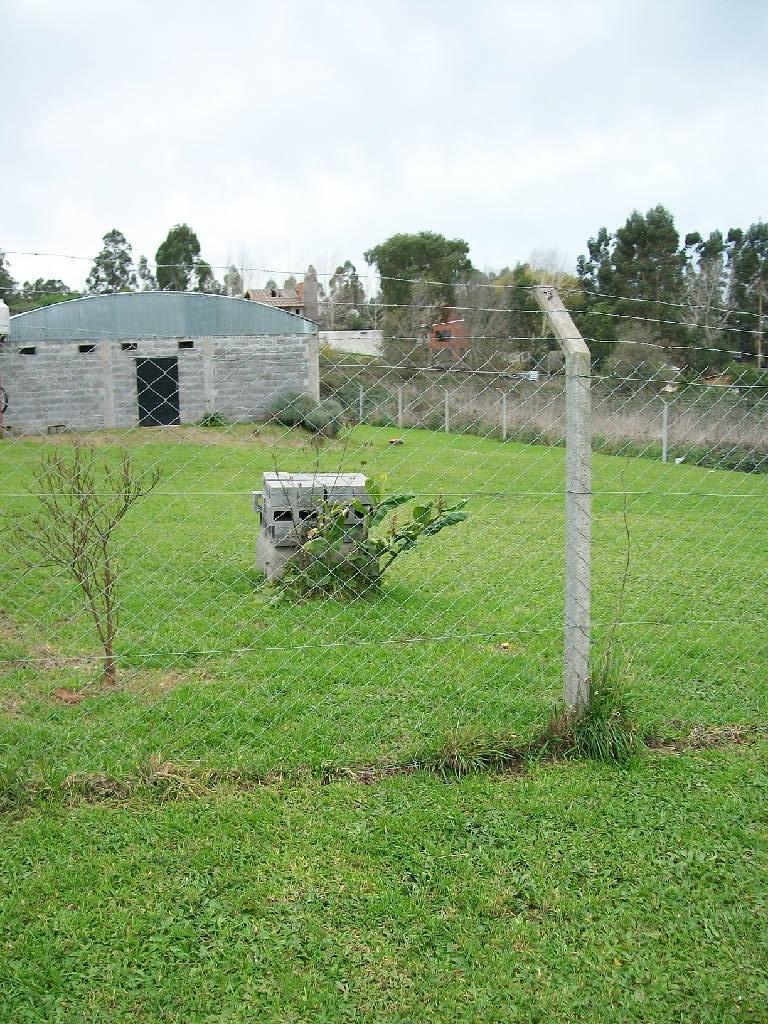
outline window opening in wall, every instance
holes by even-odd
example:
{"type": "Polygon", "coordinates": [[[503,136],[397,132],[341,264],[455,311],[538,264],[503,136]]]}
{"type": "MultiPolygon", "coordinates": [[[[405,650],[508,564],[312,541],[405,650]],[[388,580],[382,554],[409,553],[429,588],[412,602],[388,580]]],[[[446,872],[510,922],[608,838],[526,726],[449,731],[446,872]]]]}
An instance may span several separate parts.
{"type": "Polygon", "coordinates": [[[20,355],[36,355],[36,346],[28,346],[20,349],[19,352],[20,355]]]}
{"type": "Polygon", "coordinates": [[[177,345],[179,349],[190,349],[194,348],[194,342],[190,340],[185,340],[181,341],[178,341],[177,345]]]}
{"type": "Polygon", "coordinates": [[[83,354],[94,353],[96,350],[96,344],[80,344],[78,347],[78,351],[83,354]]]}
{"type": "Polygon", "coordinates": [[[121,345],[121,351],[136,351],[138,346],[136,342],[123,342],[121,345]]]}

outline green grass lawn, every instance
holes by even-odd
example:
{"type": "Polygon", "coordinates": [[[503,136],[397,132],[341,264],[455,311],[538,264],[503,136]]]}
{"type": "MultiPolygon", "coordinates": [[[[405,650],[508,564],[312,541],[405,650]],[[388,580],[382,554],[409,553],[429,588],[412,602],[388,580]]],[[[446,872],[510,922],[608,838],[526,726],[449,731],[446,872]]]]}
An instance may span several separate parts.
{"type": "MultiPolygon", "coordinates": [[[[416,430],[403,431],[404,445],[389,446],[390,429],[360,427],[321,451],[319,467],[388,475],[391,488],[469,498],[470,519],[399,562],[379,595],[355,602],[320,601],[267,608],[259,599],[253,553],[257,526],[250,495],[266,469],[306,470],[317,457],[300,432],[239,429],[136,431],[99,440],[132,444],[138,464],[162,468],[161,485],[125,520],[120,533],[122,624],[118,644],[124,685],[111,694],[92,686],[98,665],[59,660],[98,653],[93,630],[70,580],[41,573],[19,573],[10,557],[0,577],[0,658],[7,659],[0,678],[5,767],[57,781],[74,771],[130,772],[154,754],[219,770],[247,767],[256,771],[406,758],[435,746],[458,725],[527,734],[543,725],[561,690],[564,450],[416,430]],[[72,707],[50,695],[61,686],[87,695],[72,707]]],[[[595,455],[594,618],[598,646],[618,616],[617,644],[628,653],[627,682],[640,722],[667,730],[698,722],[765,722],[768,654],[763,626],[764,558],[768,539],[767,478],[595,455]],[[626,495],[631,565],[623,606],[618,603],[627,542],[622,515],[626,495]]],[[[23,495],[42,446],[36,441],[0,443],[2,487],[11,516],[31,504],[23,495]]]]}
{"type": "MultiPolygon", "coordinates": [[[[95,637],[74,589],[65,578],[20,572],[10,556],[0,570],[0,712],[2,776],[11,798],[18,783],[48,784],[55,799],[21,808],[0,821],[0,1020],[11,1022],[398,1022],[764,1022],[768,1017],[766,913],[768,750],[764,741],[681,754],[648,753],[624,770],[586,762],[532,763],[521,775],[476,774],[448,783],[426,773],[323,785],[317,776],[251,789],[227,781],[174,802],[144,787],[119,800],[59,799],[72,772],[140,779],[148,763],[178,765],[181,781],[207,771],[257,773],[401,761],[436,750],[458,727],[530,736],[544,724],[561,690],[564,451],[464,436],[360,427],[321,450],[319,467],[388,474],[392,488],[469,498],[470,520],[399,562],[380,593],[364,601],[266,605],[259,598],[253,555],[257,524],[250,498],[265,469],[307,470],[316,455],[297,432],[177,429],[97,436],[107,459],[124,440],[142,466],[160,465],[163,481],[121,527],[120,686],[109,694],[98,687],[95,637]],[[76,705],[56,697],[59,688],[83,695],[76,705]]],[[[633,714],[643,727],[674,735],[697,723],[765,725],[768,688],[764,614],[767,478],[635,459],[594,456],[594,621],[598,647],[614,628],[633,714]],[[625,506],[631,548],[626,592],[619,602],[626,552],[625,506]]],[[[0,490],[10,515],[22,514],[40,442],[0,441],[0,490]]]]}
{"type": "Polygon", "coordinates": [[[474,776],[448,785],[428,776],[399,777],[369,787],[348,783],[280,789],[158,806],[98,806],[36,813],[7,825],[0,840],[0,877],[5,895],[0,907],[0,1020],[51,1024],[253,1022],[532,1022],[762,1023],[768,1018],[767,837],[768,767],[765,747],[673,757],[649,755],[628,771],[583,762],[540,767],[523,777],[474,776]]]}

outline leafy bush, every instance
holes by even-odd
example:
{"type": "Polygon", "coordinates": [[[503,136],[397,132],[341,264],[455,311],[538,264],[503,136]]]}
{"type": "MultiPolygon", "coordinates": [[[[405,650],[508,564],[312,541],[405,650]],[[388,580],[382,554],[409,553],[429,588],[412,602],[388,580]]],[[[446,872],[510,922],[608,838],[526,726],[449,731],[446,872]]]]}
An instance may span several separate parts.
{"type": "Polygon", "coordinates": [[[466,519],[465,500],[448,507],[442,497],[413,507],[410,520],[401,521],[395,509],[412,500],[416,495],[405,493],[383,496],[374,482],[370,480],[368,486],[374,504],[368,507],[355,500],[351,505],[326,503],[320,506],[316,517],[302,525],[302,541],[296,553],[289,560],[280,583],[282,591],[301,597],[337,595],[358,596],[377,586],[382,573],[388,569],[400,555],[413,549],[419,541],[466,519]],[[382,534],[373,537],[370,531],[381,524],[391,514],[389,521],[382,534]],[[350,510],[356,522],[350,524],[350,510]]]}
{"type": "Polygon", "coordinates": [[[311,395],[290,392],[279,396],[271,406],[269,410],[270,418],[276,422],[288,427],[302,425],[304,418],[317,404],[311,395]]]}
{"type": "Polygon", "coordinates": [[[312,396],[305,394],[289,393],[279,397],[270,410],[270,419],[288,427],[300,426],[312,432],[331,437],[336,436],[343,425],[344,411],[342,405],[332,399],[326,399],[318,403],[312,396]]]}
{"type": "Polygon", "coordinates": [[[331,399],[325,399],[316,405],[304,418],[302,425],[313,432],[323,434],[327,436],[336,436],[344,424],[344,410],[340,403],[331,399]]]}

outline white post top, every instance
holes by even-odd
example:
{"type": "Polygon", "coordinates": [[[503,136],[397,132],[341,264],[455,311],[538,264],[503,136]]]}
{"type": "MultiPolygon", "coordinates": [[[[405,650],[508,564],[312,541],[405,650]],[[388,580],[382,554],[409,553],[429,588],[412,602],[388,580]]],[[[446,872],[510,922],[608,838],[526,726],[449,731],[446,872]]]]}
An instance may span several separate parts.
{"type": "Polygon", "coordinates": [[[5,302],[0,298],[0,338],[5,337],[9,334],[9,326],[10,316],[9,309],[5,302]]]}
{"type": "Polygon", "coordinates": [[[550,324],[563,352],[568,356],[579,355],[590,357],[589,350],[562,301],[555,287],[543,285],[534,287],[533,293],[541,309],[548,317],[550,324]]]}

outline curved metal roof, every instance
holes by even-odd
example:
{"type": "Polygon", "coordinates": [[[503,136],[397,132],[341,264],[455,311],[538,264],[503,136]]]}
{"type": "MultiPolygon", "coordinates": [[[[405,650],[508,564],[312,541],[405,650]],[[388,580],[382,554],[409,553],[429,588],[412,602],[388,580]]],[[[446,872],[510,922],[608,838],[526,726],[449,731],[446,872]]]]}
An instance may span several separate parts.
{"type": "Polygon", "coordinates": [[[129,339],[227,336],[308,334],[318,330],[315,323],[301,316],[264,304],[243,299],[193,292],[148,291],[89,296],[58,303],[21,313],[10,317],[10,341],[47,340],[98,340],[102,338],[129,339]]]}

